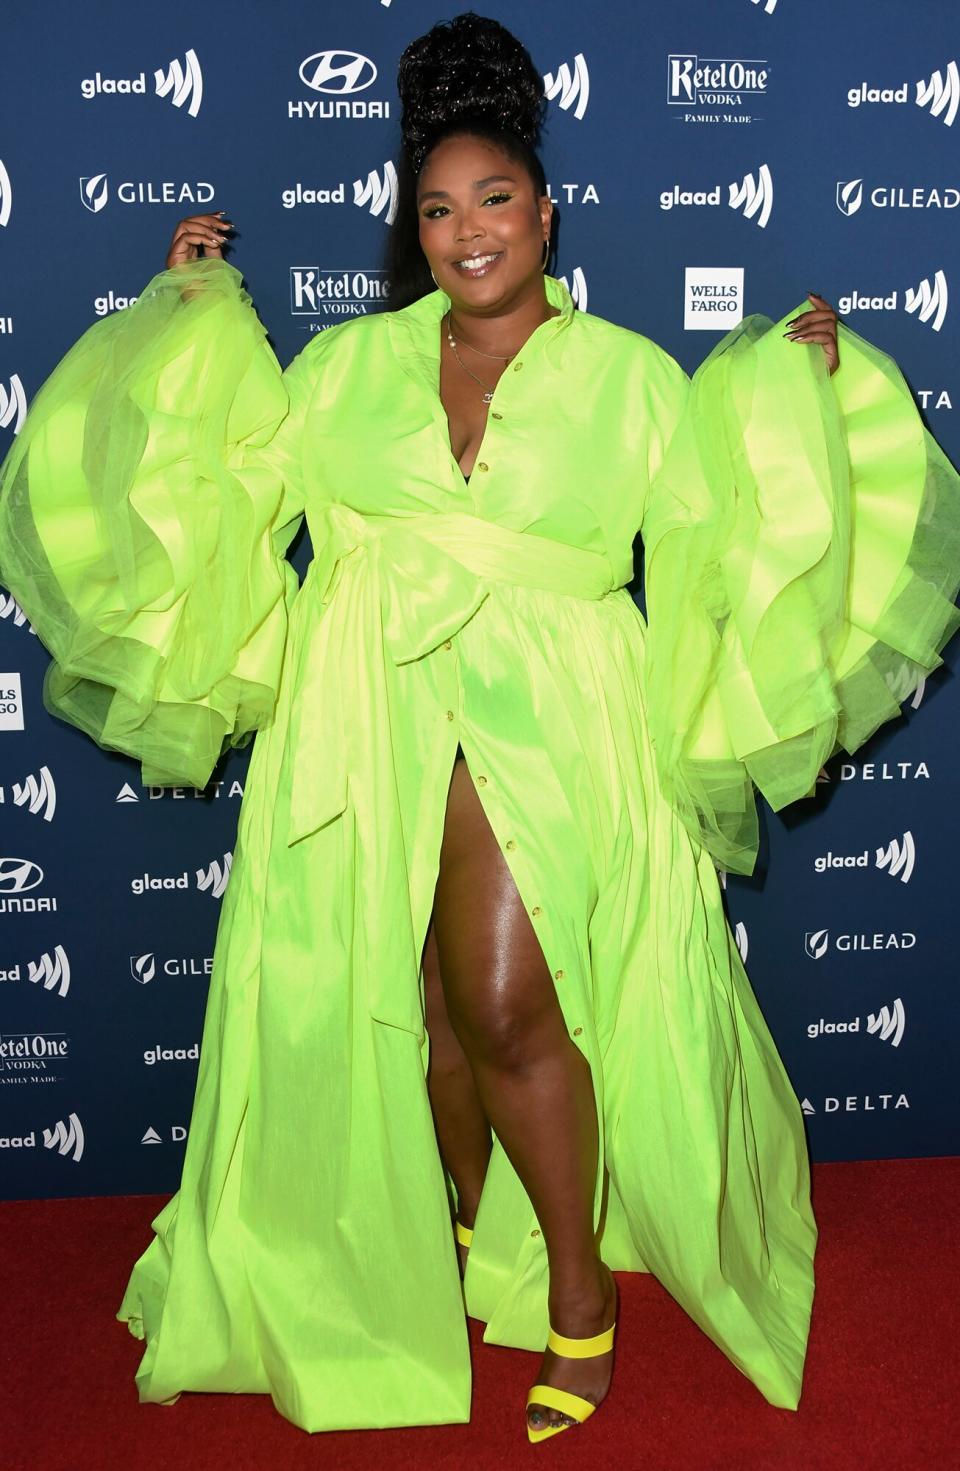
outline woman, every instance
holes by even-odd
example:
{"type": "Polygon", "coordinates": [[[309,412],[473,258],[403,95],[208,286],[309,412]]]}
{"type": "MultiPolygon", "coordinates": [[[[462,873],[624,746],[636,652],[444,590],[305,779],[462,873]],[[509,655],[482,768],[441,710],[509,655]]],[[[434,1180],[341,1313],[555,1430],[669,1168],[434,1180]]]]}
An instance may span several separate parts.
{"type": "Polygon", "coordinates": [[[544,91],[527,52],[497,24],[468,14],[412,43],[400,63],[404,145],[390,310],[317,336],[281,377],[235,271],[219,259],[230,225],[214,215],[183,221],[162,272],[125,315],[99,322],[66,357],[35,402],[0,487],[0,569],[55,658],[44,685],[47,707],[142,762],[145,782],[204,784],[222,750],[256,730],[232,872],[222,911],[183,1181],[133,1274],[119,1315],[148,1343],[138,1378],[142,1399],[169,1401],[184,1389],[270,1392],[282,1413],[308,1429],[463,1421],[469,1416],[469,1363],[461,1291],[492,1342],[546,1351],[526,1409],[531,1440],[582,1422],[608,1392],[616,1305],[611,1269],[651,1271],[774,1405],[797,1406],[810,1312],[815,1234],[801,1114],[724,922],[714,861],[748,872],[756,846],[753,780],[778,806],[805,793],[840,740],[850,750],[898,707],[886,687],[895,672],[904,699],[957,624],[957,479],[923,429],[895,367],[846,330],[840,371],[835,316],[823,300],[779,330],[754,317],[723,341],[693,382],[650,340],[579,312],[546,267],[552,213],[536,151],[544,91]],[[649,628],[626,590],[638,526],[646,540],[649,628]],[[301,589],[283,554],[305,513],[315,554],[301,589]],[[882,457],[863,428],[879,412],[889,427],[882,457]],[[898,508],[891,529],[877,529],[880,492],[898,508]]]}

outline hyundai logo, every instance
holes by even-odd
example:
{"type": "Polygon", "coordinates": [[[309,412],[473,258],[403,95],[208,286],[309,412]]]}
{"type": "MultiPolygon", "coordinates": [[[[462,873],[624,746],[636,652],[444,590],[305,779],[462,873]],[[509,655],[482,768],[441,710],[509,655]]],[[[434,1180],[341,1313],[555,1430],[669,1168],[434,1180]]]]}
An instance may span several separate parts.
{"type": "Polygon", "coordinates": [[[299,75],[305,85],[318,92],[345,96],[367,89],[377,78],[377,68],[370,59],[356,52],[339,50],[327,50],[309,56],[300,64],[299,75]]]}

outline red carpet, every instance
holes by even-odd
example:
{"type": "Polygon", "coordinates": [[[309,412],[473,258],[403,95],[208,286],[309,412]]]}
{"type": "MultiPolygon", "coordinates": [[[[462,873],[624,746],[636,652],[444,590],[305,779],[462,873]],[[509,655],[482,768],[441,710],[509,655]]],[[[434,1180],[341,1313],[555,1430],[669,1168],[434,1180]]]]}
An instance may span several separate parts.
{"type": "Polygon", "coordinates": [[[960,1159],[826,1164],[815,1169],[815,1206],[819,1220],[818,1285],[803,1401],[797,1414],[771,1408],[649,1276],[621,1276],[621,1331],[612,1394],[589,1425],[537,1446],[528,1446],[523,1427],[523,1401],[538,1364],[535,1356],[484,1346],[474,1333],[475,1395],[471,1425],[308,1436],[282,1419],[266,1397],[185,1395],[172,1408],[138,1404],[132,1379],[141,1348],[113,1318],[131,1262],[149,1240],[149,1222],[161,1202],[152,1197],[0,1204],[4,1314],[0,1369],[0,1402],[5,1401],[0,1456],[5,1471],[93,1471],[120,1466],[141,1471],[299,1471],[303,1468],[455,1468],[459,1471],[498,1471],[505,1466],[610,1467],[620,1471],[902,1471],[936,1471],[959,1464],[956,1417],[959,1388],[956,1342],[960,1273],[956,1247],[960,1199],[960,1159]]]}

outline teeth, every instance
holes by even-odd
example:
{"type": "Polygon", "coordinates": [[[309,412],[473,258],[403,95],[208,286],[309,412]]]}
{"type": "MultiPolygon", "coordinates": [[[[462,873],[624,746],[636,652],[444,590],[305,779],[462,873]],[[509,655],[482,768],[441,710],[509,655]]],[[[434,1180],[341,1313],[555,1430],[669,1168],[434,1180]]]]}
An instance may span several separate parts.
{"type": "Polygon", "coordinates": [[[479,269],[495,260],[498,256],[497,253],[483,256],[467,258],[463,259],[457,263],[460,268],[471,270],[475,270],[479,269]]]}

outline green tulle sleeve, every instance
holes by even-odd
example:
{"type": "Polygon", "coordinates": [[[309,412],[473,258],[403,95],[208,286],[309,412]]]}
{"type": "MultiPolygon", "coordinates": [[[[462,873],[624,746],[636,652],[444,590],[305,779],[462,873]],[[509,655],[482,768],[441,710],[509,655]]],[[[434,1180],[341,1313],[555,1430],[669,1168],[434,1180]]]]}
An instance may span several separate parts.
{"type": "Polygon", "coordinates": [[[0,579],[21,605],[53,659],[45,675],[42,697],[48,710],[81,728],[102,745],[139,759],[146,783],[205,785],[223,749],[245,744],[273,715],[286,633],[287,613],[299,581],[284,555],[302,516],[298,448],[308,381],[296,366],[283,376],[236,270],[222,261],[201,261],[155,276],[134,306],[91,326],[55,369],[35,399],[0,473],[0,579]]]}
{"type": "Polygon", "coordinates": [[[667,795],[692,833],[726,870],[752,872],[758,843],[755,786],[775,810],[813,791],[820,766],[839,748],[852,752],[901,706],[925,674],[940,664],[939,651],[960,623],[954,602],[960,582],[960,479],[923,424],[896,363],[842,324],[839,331],[841,365],[831,379],[821,349],[784,340],[785,323],[753,315],[722,339],[697,372],[647,503],[643,526],[649,630],[649,711],[659,772],[667,795]]]}

